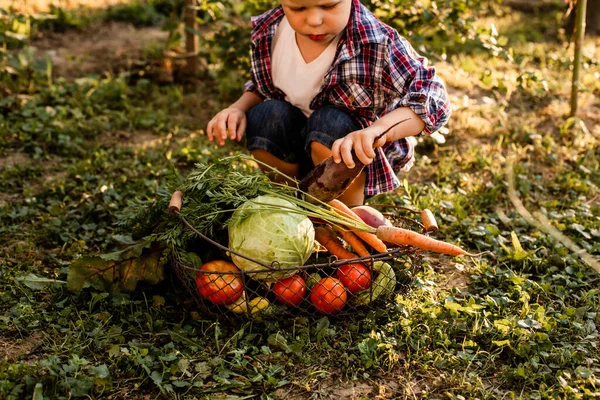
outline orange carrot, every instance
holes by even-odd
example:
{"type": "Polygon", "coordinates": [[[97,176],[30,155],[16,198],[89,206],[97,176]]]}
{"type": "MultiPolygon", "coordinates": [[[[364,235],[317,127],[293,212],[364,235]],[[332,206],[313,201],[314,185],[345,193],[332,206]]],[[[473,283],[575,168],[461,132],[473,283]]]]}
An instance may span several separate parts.
{"type": "Polygon", "coordinates": [[[332,227],[346,243],[347,242],[352,248],[360,257],[367,257],[371,255],[359,237],[351,231],[337,226],[332,227]]]}
{"type": "Polygon", "coordinates": [[[395,244],[396,245],[407,245],[430,251],[446,254],[453,256],[461,256],[465,255],[470,256],[476,256],[476,254],[472,254],[465,251],[459,247],[452,244],[437,240],[421,234],[408,230],[402,228],[386,226],[381,226],[377,228],[376,234],[378,238],[386,242],[395,244]]]}
{"type": "Polygon", "coordinates": [[[436,220],[432,212],[428,209],[423,209],[421,212],[421,220],[425,228],[426,233],[427,232],[438,232],[439,230],[436,220]]]}
{"type": "Polygon", "coordinates": [[[333,255],[337,256],[338,259],[350,259],[357,258],[357,255],[345,249],[336,234],[331,228],[323,226],[316,226],[315,229],[315,240],[322,245],[333,255]]]}
{"type": "MultiPolygon", "coordinates": [[[[378,252],[381,253],[387,252],[387,248],[383,241],[375,235],[366,231],[362,231],[349,227],[353,232],[365,242],[378,252]]],[[[345,214],[358,221],[363,222],[362,219],[347,206],[339,200],[335,199],[327,203],[331,206],[337,211],[342,214],[345,214]]]]}

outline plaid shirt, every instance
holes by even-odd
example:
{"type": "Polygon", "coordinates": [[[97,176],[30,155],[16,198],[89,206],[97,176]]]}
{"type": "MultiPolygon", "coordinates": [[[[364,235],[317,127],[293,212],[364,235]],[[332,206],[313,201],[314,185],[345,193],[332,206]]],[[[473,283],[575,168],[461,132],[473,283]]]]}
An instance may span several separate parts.
{"type": "MultiPolygon", "coordinates": [[[[416,53],[410,44],[393,29],[381,22],[357,0],[353,0],[351,16],[345,32],[339,42],[333,64],[325,76],[324,84],[309,106],[314,110],[327,105],[345,109],[355,116],[364,128],[380,117],[399,107],[410,107],[425,123],[424,134],[431,134],[446,123],[450,115],[450,107],[444,84],[435,73],[435,68],[427,66],[427,60],[416,53]]],[[[253,19],[251,65],[251,80],[246,83],[245,90],[253,92],[265,99],[285,100],[285,94],[273,84],[271,72],[271,54],[273,38],[284,15],[283,9],[279,6],[253,19]]],[[[367,167],[367,180],[364,193],[369,196],[392,190],[401,184],[396,175],[400,169],[411,161],[414,155],[412,144],[408,138],[387,143],[376,151],[377,157],[367,167]]]]}

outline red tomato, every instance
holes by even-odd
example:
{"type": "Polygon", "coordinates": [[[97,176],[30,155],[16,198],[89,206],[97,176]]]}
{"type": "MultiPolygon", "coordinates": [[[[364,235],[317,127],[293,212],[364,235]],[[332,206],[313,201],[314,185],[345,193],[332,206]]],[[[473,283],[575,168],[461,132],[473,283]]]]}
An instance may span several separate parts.
{"type": "Polygon", "coordinates": [[[298,275],[294,275],[290,277],[276,282],[273,288],[276,298],[280,303],[293,306],[298,305],[304,297],[306,293],[306,285],[304,280],[298,275]]]}
{"type": "Polygon", "coordinates": [[[371,285],[371,272],[364,264],[358,263],[354,263],[350,264],[345,264],[339,267],[336,273],[336,276],[348,290],[350,293],[354,294],[365,289],[368,289],[371,285]]]}
{"type": "Polygon", "coordinates": [[[231,262],[220,260],[216,260],[204,264],[196,274],[196,284],[199,294],[211,302],[218,305],[225,305],[233,303],[240,298],[244,290],[242,281],[240,277],[240,270],[231,262]],[[231,272],[226,274],[208,273],[209,272],[231,272]]]}
{"type": "Polygon", "coordinates": [[[320,279],[313,287],[310,296],[310,300],[317,310],[319,312],[325,314],[331,314],[336,313],[343,309],[346,303],[347,297],[346,289],[339,280],[331,277],[320,279]]]}

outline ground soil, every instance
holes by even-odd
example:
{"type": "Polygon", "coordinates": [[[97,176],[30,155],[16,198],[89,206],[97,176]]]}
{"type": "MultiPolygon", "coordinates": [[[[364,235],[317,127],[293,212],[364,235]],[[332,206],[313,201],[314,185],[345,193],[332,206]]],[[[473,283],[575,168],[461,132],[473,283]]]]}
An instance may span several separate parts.
{"type": "Polygon", "coordinates": [[[163,48],[168,36],[168,32],[163,31],[158,27],[150,27],[136,28],[128,23],[110,22],[102,24],[96,24],[77,30],[73,30],[62,33],[47,33],[32,43],[37,49],[39,55],[48,55],[52,63],[53,72],[54,76],[72,79],[86,76],[92,74],[117,74],[122,71],[138,70],[147,53],[157,48],[163,48]]]}
{"type": "Polygon", "coordinates": [[[113,5],[132,2],[132,0],[0,0],[0,8],[8,9],[11,8],[18,12],[25,13],[47,12],[51,10],[51,6],[59,7],[66,10],[76,9],[82,7],[93,9],[101,9],[113,5]]]}
{"type": "Polygon", "coordinates": [[[34,333],[33,335],[20,340],[15,340],[14,338],[6,339],[0,337],[0,359],[5,359],[11,362],[22,359],[26,359],[32,356],[32,352],[41,345],[43,337],[42,333],[34,333]]]}

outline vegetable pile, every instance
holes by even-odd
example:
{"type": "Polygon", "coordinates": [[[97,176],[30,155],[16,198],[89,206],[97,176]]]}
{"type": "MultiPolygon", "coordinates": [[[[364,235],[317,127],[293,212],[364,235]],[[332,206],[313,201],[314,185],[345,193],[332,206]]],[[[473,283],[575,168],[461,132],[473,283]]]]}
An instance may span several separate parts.
{"type": "MultiPolygon", "coordinates": [[[[253,160],[246,156],[224,158],[213,164],[197,164],[195,169],[185,180],[173,179],[168,190],[161,190],[157,199],[132,204],[121,220],[122,227],[132,232],[132,240],[139,249],[155,256],[156,266],[173,265],[183,284],[203,308],[212,313],[252,316],[272,316],[287,313],[305,312],[323,314],[333,314],[371,306],[375,301],[388,299],[395,291],[398,283],[397,274],[417,266],[421,249],[441,252],[452,255],[469,255],[462,249],[407,229],[396,227],[380,212],[368,206],[349,208],[337,200],[324,203],[295,188],[273,182],[255,168],[253,160]],[[183,205],[178,211],[180,218],[166,213],[171,191],[183,190],[183,205]]],[[[79,289],[88,284],[108,290],[120,290],[115,274],[107,274],[114,263],[115,267],[126,262],[118,255],[132,252],[120,252],[107,259],[106,255],[88,259],[85,263],[73,263],[69,275],[70,287],[79,289]],[[102,272],[95,264],[102,259],[102,272]]],[[[128,290],[134,290],[138,280],[144,280],[144,275],[139,275],[140,279],[128,283],[128,290]]]]}

